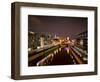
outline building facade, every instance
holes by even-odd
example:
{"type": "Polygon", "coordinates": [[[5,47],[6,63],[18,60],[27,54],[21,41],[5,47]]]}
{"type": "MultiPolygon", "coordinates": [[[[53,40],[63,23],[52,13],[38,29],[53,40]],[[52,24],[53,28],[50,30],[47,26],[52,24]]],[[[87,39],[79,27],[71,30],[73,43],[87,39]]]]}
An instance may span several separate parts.
{"type": "Polygon", "coordinates": [[[32,32],[28,32],[28,48],[34,50],[32,49],[36,49],[40,47],[44,47],[46,45],[52,44],[52,36],[49,34],[40,33],[32,32]]]}
{"type": "Polygon", "coordinates": [[[77,45],[78,45],[83,48],[83,49],[87,51],[88,47],[88,33],[89,32],[85,31],[81,33],[80,33],[77,35],[76,36],[77,45]]]}

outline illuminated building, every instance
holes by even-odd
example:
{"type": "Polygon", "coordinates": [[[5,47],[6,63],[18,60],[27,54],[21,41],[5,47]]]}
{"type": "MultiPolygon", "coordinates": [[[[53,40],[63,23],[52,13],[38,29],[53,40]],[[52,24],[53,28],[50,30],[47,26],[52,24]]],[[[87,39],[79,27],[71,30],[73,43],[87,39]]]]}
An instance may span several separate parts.
{"type": "Polygon", "coordinates": [[[52,44],[52,36],[49,34],[40,33],[32,32],[28,32],[28,49],[29,51],[35,49],[39,48],[37,49],[42,48],[46,45],[52,44]]]}
{"type": "Polygon", "coordinates": [[[83,47],[83,49],[87,51],[88,43],[88,38],[87,40],[88,36],[88,35],[87,31],[83,31],[85,32],[79,33],[80,34],[76,35],[77,45],[79,45],[83,47]]]}

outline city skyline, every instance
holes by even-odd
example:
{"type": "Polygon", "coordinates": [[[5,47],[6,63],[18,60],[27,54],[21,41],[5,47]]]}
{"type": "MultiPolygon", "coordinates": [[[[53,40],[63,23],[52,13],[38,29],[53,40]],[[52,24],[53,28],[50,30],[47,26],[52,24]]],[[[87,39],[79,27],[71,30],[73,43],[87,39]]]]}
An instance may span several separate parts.
{"type": "Polygon", "coordinates": [[[87,30],[87,18],[72,17],[63,17],[49,16],[39,16],[29,15],[28,18],[28,30],[31,31],[35,32],[46,33],[44,34],[48,33],[52,35],[56,35],[60,37],[68,37],[75,38],[75,34],[76,35],[79,33],[83,32],[87,30]]]}

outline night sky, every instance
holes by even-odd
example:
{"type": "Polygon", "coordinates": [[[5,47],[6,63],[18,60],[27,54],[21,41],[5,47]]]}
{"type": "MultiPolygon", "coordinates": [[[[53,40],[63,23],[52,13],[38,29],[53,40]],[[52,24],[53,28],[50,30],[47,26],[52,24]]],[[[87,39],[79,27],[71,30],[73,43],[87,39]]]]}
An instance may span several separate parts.
{"type": "Polygon", "coordinates": [[[28,31],[30,31],[42,33],[48,33],[53,35],[57,34],[56,35],[63,37],[67,37],[74,38],[74,36],[78,34],[87,30],[87,18],[72,17],[67,17],[53,16],[40,16],[32,15],[28,15],[28,31]]]}

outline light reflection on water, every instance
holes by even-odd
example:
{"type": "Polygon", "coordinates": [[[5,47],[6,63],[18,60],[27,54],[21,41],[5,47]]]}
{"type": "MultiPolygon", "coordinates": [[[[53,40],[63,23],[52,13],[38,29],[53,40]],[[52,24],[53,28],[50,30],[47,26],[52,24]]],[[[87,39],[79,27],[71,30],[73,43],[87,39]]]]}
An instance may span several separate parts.
{"type": "Polygon", "coordinates": [[[62,49],[66,50],[69,55],[69,47],[64,47],[66,48],[61,48],[57,49],[54,51],[52,51],[54,52],[49,54],[49,55],[38,62],[37,63],[36,65],[38,66],[42,66],[47,64],[51,62],[52,62],[52,61],[54,57],[54,55],[58,55],[56,54],[62,51],[62,49]]]}
{"type": "Polygon", "coordinates": [[[59,51],[61,51],[61,48],[59,48],[59,51]]]}
{"type": "Polygon", "coordinates": [[[54,55],[55,54],[51,53],[49,55],[38,62],[37,63],[36,65],[39,66],[41,66],[49,64],[51,62],[52,62],[54,55]]]}
{"type": "Polygon", "coordinates": [[[67,51],[67,54],[69,54],[69,47],[66,47],[63,49],[67,51]]]}

